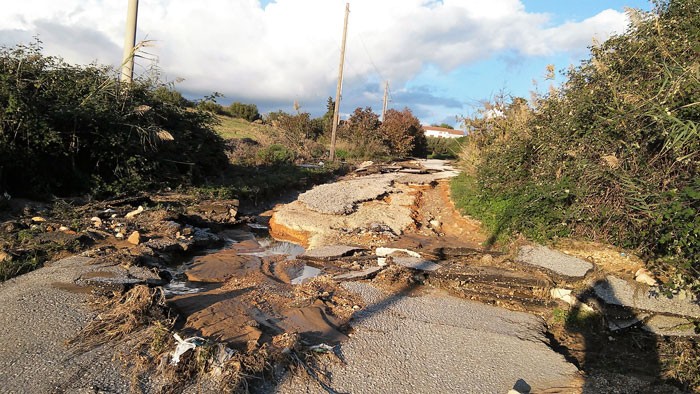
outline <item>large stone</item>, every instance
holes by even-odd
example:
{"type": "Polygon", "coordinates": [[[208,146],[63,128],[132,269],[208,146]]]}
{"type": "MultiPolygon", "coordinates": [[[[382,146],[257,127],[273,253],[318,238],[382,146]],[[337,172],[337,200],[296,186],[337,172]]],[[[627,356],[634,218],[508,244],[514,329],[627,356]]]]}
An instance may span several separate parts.
{"type": "Polygon", "coordinates": [[[634,284],[614,276],[609,276],[604,280],[602,280],[595,284],[593,288],[597,296],[605,302],[609,304],[653,312],[666,313],[696,318],[700,318],[700,306],[694,300],[687,298],[682,300],[677,297],[668,297],[659,293],[657,288],[651,288],[645,285],[639,284],[634,284]]]}
{"type": "Polygon", "coordinates": [[[128,237],[127,241],[132,244],[137,245],[141,242],[141,237],[139,232],[135,231],[128,237]]]}
{"type": "Polygon", "coordinates": [[[649,319],[642,328],[647,331],[651,332],[658,335],[669,336],[696,336],[695,325],[690,321],[684,318],[660,315],[656,315],[649,319]]]}
{"type": "Polygon", "coordinates": [[[572,278],[582,278],[593,268],[592,264],[586,261],[551,249],[541,245],[529,246],[530,245],[521,247],[516,261],[545,269],[561,276],[572,278]]]}
{"type": "Polygon", "coordinates": [[[313,259],[330,259],[343,257],[348,255],[355,251],[363,250],[362,248],[358,247],[343,245],[332,245],[330,246],[324,246],[307,251],[301,256],[313,259]]]}

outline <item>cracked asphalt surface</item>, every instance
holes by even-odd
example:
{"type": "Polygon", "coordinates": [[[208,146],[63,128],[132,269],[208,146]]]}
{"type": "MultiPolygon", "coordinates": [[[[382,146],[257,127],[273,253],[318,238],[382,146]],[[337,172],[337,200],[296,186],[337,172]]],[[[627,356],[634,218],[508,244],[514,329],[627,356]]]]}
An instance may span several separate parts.
{"type": "MultiPolygon", "coordinates": [[[[415,294],[387,294],[368,283],[350,282],[343,284],[346,288],[361,295],[369,306],[356,315],[353,336],[341,345],[340,352],[347,365],[329,362],[326,366],[332,375],[332,388],[338,392],[359,393],[506,393],[515,386],[525,383],[535,392],[577,392],[578,369],[547,345],[544,322],[538,317],[530,314],[511,311],[454,297],[438,290],[429,290],[415,294]]],[[[317,383],[291,376],[276,389],[281,393],[325,393],[317,383]]]]}

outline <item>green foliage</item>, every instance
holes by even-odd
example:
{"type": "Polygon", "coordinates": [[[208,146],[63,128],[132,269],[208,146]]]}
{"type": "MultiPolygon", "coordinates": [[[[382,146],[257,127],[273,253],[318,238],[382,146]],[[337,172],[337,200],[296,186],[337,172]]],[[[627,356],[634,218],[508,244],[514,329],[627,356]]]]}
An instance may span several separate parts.
{"type": "Polygon", "coordinates": [[[439,124],[431,124],[432,127],[439,127],[449,129],[454,129],[454,127],[446,123],[443,123],[439,124]]]}
{"type": "Polygon", "coordinates": [[[223,106],[219,104],[214,101],[207,100],[203,100],[197,104],[197,108],[201,111],[210,112],[214,114],[221,115],[228,115],[228,113],[223,106]]]}
{"type": "MultiPolygon", "coordinates": [[[[631,24],[626,33],[591,48],[591,58],[566,73],[567,80],[560,89],[552,89],[547,96],[536,98],[531,108],[522,99],[500,100],[484,108],[480,116],[464,120],[470,133],[462,154],[472,179],[469,191],[462,193],[461,207],[478,217],[486,217],[492,229],[510,234],[517,232],[542,240],[565,234],[602,241],[637,250],[648,257],[654,267],[665,270],[677,283],[700,283],[686,278],[697,278],[700,271],[700,224],[698,220],[700,185],[698,166],[700,155],[700,135],[697,127],[700,115],[700,0],[675,0],[659,3],[652,13],[630,11],[631,24]]],[[[453,188],[464,189],[465,177],[454,180],[453,188]]]]}
{"type": "Polygon", "coordinates": [[[461,144],[465,142],[466,137],[454,138],[443,138],[430,136],[426,137],[427,143],[427,151],[430,158],[447,159],[455,159],[458,157],[461,150],[461,144]]]}
{"type": "Polygon", "coordinates": [[[44,196],[50,194],[71,194],[87,192],[94,194],[109,194],[144,188],[158,183],[192,181],[215,170],[225,160],[221,139],[211,130],[212,116],[201,112],[188,110],[181,103],[175,104],[156,81],[137,81],[129,88],[118,82],[115,71],[107,67],[70,65],[57,58],[41,56],[39,44],[0,49],[0,184],[13,195],[44,196]]]}
{"type": "Polygon", "coordinates": [[[245,119],[250,122],[260,119],[260,115],[257,106],[254,104],[245,104],[238,102],[233,102],[228,108],[228,112],[232,117],[245,119]]]}
{"type": "Polygon", "coordinates": [[[295,154],[286,147],[279,144],[274,144],[267,147],[259,149],[256,155],[259,164],[266,165],[278,165],[289,164],[293,162],[295,158],[295,154]]]}

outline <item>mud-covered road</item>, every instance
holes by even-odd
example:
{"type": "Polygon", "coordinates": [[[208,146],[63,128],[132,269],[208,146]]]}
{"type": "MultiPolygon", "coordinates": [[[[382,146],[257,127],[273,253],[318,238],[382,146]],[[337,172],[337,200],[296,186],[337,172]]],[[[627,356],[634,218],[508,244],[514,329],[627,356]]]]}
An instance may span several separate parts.
{"type": "MultiPolygon", "coordinates": [[[[552,318],[555,307],[607,312],[604,294],[582,303],[585,295],[608,289],[600,279],[613,274],[630,281],[638,267],[612,250],[569,244],[567,254],[518,240],[508,251],[491,249],[478,223],[459,214],[450,200],[449,179],[459,173],[442,160],[418,160],[389,165],[366,164],[335,182],[317,186],[268,211],[238,212],[238,201],[195,201],[184,195],[167,194],[134,203],[83,208],[89,228],[71,236],[96,239],[82,254],[66,257],[37,270],[0,284],[0,321],[2,345],[0,349],[0,393],[85,392],[220,392],[227,377],[226,387],[261,392],[434,393],[597,392],[620,387],[647,387],[655,381],[624,377],[597,380],[578,369],[585,363],[595,366],[596,360],[644,373],[654,361],[654,335],[612,338],[604,328],[598,333],[571,333],[552,318]],[[173,356],[176,333],[183,338],[202,337],[176,366],[173,356]],[[627,353],[641,338],[652,345],[627,353]],[[132,301],[146,295],[141,304],[132,301]]],[[[56,219],[49,218],[29,228],[41,237],[70,236],[56,219]]],[[[680,303],[674,315],[698,315],[697,305],[680,303]]],[[[637,314],[637,309],[615,307],[616,318],[637,314]]],[[[30,226],[16,219],[14,227],[30,226]]]]}

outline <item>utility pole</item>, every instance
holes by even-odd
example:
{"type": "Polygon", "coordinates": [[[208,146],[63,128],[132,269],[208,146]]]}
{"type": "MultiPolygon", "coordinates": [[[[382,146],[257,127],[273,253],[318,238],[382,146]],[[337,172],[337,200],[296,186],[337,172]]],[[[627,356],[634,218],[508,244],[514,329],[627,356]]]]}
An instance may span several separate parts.
{"type": "Polygon", "coordinates": [[[136,30],[138,6],[138,0],[128,0],[128,8],[126,25],[123,57],[123,61],[121,69],[121,81],[131,85],[133,79],[134,59],[134,49],[136,42],[136,30]]]}
{"type": "Polygon", "coordinates": [[[336,96],[332,129],[330,153],[329,158],[332,163],[335,159],[335,144],[338,124],[339,122],[339,106],[342,86],[344,61],[346,42],[347,27],[349,11],[349,3],[346,4],[343,33],[341,51],[339,69],[339,73],[337,85],[336,96]]]}
{"type": "Polygon", "coordinates": [[[385,84],[384,97],[382,115],[382,122],[384,122],[387,108],[388,87],[388,79],[385,84]]]}

